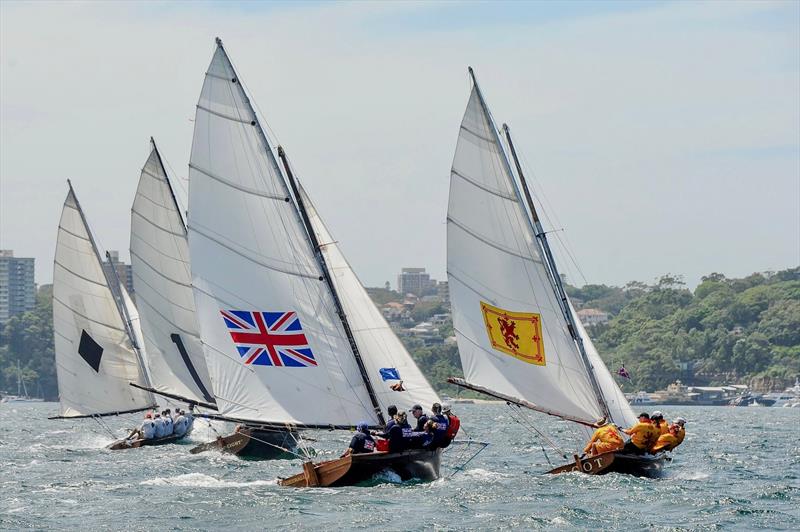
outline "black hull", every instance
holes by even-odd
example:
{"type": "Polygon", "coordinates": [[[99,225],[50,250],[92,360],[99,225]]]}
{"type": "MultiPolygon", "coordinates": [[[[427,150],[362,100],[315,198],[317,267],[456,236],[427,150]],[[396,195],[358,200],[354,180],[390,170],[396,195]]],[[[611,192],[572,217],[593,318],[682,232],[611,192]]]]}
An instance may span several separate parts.
{"type": "Polygon", "coordinates": [[[599,474],[604,474],[612,472],[650,478],[656,478],[662,475],[667,458],[664,452],[654,455],[639,455],[616,453],[612,464],[606,469],[599,474]]]}
{"type": "Polygon", "coordinates": [[[249,441],[236,455],[244,458],[265,459],[287,459],[296,457],[293,453],[297,448],[297,443],[296,439],[298,436],[296,432],[285,430],[265,429],[251,428],[251,432],[249,441]]]}
{"type": "Polygon", "coordinates": [[[345,475],[331,485],[336,486],[352,485],[369,480],[377,474],[386,469],[390,469],[397,473],[403,481],[414,479],[425,481],[437,480],[440,476],[440,472],[442,449],[430,450],[414,449],[397,453],[353,454],[351,467],[345,475]]]}

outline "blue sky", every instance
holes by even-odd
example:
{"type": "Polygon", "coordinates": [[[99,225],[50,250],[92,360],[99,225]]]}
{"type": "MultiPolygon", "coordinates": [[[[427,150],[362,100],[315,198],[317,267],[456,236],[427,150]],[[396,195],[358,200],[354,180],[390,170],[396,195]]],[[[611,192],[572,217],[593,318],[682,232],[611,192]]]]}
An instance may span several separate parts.
{"type": "Polygon", "coordinates": [[[359,275],[370,286],[393,280],[400,266],[426,266],[437,278],[444,278],[445,218],[449,169],[459,124],[469,91],[466,65],[474,66],[495,118],[511,125],[531,179],[563,241],[568,242],[581,271],[562,252],[564,269],[574,282],[623,283],[633,279],[649,281],[667,272],[683,274],[691,284],[711,270],[736,275],[800,264],[800,6],[799,2],[380,2],[30,3],[0,2],[0,246],[37,259],[37,276],[42,283],[50,280],[57,219],[70,176],[102,246],[127,254],[130,204],[152,134],[184,189],[194,107],[216,35],[220,36],[270,128],[273,140],[284,144],[317,206],[359,275]]]}

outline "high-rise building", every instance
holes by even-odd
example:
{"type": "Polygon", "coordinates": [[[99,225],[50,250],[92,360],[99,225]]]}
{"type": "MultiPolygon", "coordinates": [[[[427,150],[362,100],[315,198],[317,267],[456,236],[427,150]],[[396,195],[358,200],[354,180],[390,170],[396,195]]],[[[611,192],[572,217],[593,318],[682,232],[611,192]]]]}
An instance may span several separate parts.
{"type": "MultiPolygon", "coordinates": [[[[132,271],[132,266],[120,261],[118,251],[114,250],[109,250],[108,253],[117,275],[121,283],[126,289],[130,295],[133,295],[134,291],[132,271]]],[[[104,261],[103,266],[109,278],[114,280],[114,275],[110,268],[108,261],[104,261]]]]}
{"type": "Polygon", "coordinates": [[[0,324],[4,324],[10,317],[34,309],[36,302],[36,289],[34,277],[34,258],[13,257],[13,250],[0,250],[0,324]]]}
{"type": "Polygon", "coordinates": [[[398,293],[405,295],[410,293],[420,297],[432,293],[436,293],[436,280],[431,278],[424,268],[402,268],[401,272],[398,276],[398,293]]]}

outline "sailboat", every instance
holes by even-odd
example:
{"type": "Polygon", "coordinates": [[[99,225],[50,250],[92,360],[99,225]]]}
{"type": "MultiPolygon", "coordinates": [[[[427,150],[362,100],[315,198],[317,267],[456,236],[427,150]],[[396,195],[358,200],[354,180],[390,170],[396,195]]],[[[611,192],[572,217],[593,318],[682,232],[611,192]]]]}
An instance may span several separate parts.
{"type": "MultiPolygon", "coordinates": [[[[451,173],[447,222],[447,268],[454,328],[465,378],[450,378],[451,383],[539,412],[558,417],[588,429],[602,420],[626,427],[636,423],[636,417],[585,331],[567,295],[515,150],[508,126],[504,125],[505,145],[493,120],[471,67],[472,92],[461,124],[451,173]],[[506,146],[514,161],[513,169],[507,153],[506,146]]],[[[575,455],[575,462],[555,471],[576,470],[594,474],[611,471],[653,474],[661,468],[664,456],[644,457],[608,453],[597,459],[583,461],[575,455]]]]}
{"type": "Polygon", "coordinates": [[[130,243],[131,269],[136,289],[136,301],[141,320],[145,358],[152,387],[146,390],[168,398],[214,410],[216,406],[196,319],[194,297],[192,290],[186,225],[155,141],[151,138],[149,155],[141,172],[136,194],[131,211],[131,230],[130,243]]]}
{"type": "Polygon", "coordinates": [[[45,400],[40,397],[32,397],[28,395],[27,387],[23,378],[22,375],[21,365],[19,360],[17,360],[17,395],[7,395],[0,398],[0,403],[19,403],[42,402],[45,400]]]}
{"type": "MultiPolygon", "coordinates": [[[[438,397],[376,309],[295,179],[285,151],[279,147],[276,154],[220,39],[206,74],[197,108],[190,162],[188,228],[192,278],[199,329],[219,413],[208,416],[238,423],[258,433],[260,440],[271,432],[278,438],[306,429],[350,429],[363,420],[371,426],[384,425],[384,409],[393,403],[402,409],[438,401],[438,397]]],[[[432,466],[438,475],[438,453],[418,457],[432,466]]]]}
{"type": "MultiPolygon", "coordinates": [[[[131,382],[149,388],[149,379],[141,357],[141,336],[136,309],[129,295],[118,279],[112,279],[113,266],[105,269],[94,239],[72,186],[69,181],[69,189],[60,218],[54,263],[53,286],[53,317],[55,353],[59,392],[60,414],[49,419],[99,418],[106,416],[133,413],[151,409],[157,406],[151,392],[129,386],[131,382]]],[[[126,440],[118,440],[108,448],[115,449],[131,447],[126,440]]],[[[162,442],[151,440],[149,444],[162,442]]]]}

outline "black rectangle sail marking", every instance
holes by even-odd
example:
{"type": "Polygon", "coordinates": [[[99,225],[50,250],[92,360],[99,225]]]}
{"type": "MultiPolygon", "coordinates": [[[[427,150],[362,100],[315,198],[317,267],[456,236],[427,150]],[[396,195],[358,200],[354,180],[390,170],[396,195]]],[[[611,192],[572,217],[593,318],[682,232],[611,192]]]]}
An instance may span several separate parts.
{"type": "Polygon", "coordinates": [[[85,330],[82,330],[78,351],[78,353],[94,371],[99,373],[99,370],[103,349],[85,330]]]}
{"type": "Polygon", "coordinates": [[[174,333],[170,335],[171,340],[175,343],[182,358],[193,380],[202,394],[205,400],[210,403],[215,403],[215,400],[207,390],[197,372],[191,360],[179,334],[174,333]]]}

